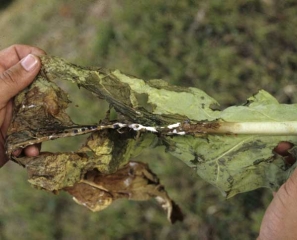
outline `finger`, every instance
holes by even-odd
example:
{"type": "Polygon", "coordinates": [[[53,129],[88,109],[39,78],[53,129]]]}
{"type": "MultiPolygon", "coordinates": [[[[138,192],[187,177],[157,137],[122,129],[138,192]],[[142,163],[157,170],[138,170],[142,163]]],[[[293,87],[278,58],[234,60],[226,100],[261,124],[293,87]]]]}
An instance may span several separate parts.
{"type": "Polygon", "coordinates": [[[13,105],[12,101],[9,101],[6,106],[3,110],[3,114],[1,115],[0,113],[0,117],[4,116],[3,122],[2,123],[2,127],[1,125],[0,129],[2,132],[4,136],[5,139],[6,135],[8,129],[11,122],[12,115],[13,109],[13,105]]]}
{"type": "Polygon", "coordinates": [[[40,152],[41,146],[40,142],[39,144],[36,144],[28,146],[24,149],[20,148],[13,151],[12,155],[16,157],[18,157],[23,153],[27,156],[29,157],[38,156],[40,152]]]}
{"type": "Polygon", "coordinates": [[[12,154],[13,156],[17,157],[22,153],[23,149],[21,148],[18,149],[13,151],[12,154]]]}
{"type": "Polygon", "coordinates": [[[24,149],[24,152],[26,156],[31,157],[38,156],[40,152],[41,145],[39,144],[35,145],[33,145],[29,146],[24,149]]]}
{"type": "Polygon", "coordinates": [[[3,145],[0,145],[0,168],[8,161],[7,159],[7,155],[6,157],[4,147],[3,145]]]}
{"type": "Polygon", "coordinates": [[[38,56],[45,55],[46,53],[41,49],[34,47],[26,45],[13,45],[1,51],[0,52],[0,66],[2,67],[1,71],[6,70],[10,68],[12,66],[16,64],[22,59],[29,54],[32,54],[38,56]]]}
{"type": "Polygon", "coordinates": [[[274,152],[275,152],[280,155],[284,157],[284,161],[288,164],[293,165],[296,161],[295,157],[288,151],[295,145],[289,142],[283,141],[282,141],[274,148],[274,152]]]}
{"type": "Polygon", "coordinates": [[[0,167],[2,167],[7,161],[7,157],[5,153],[4,143],[4,139],[1,130],[0,133],[0,167]]]}
{"type": "Polygon", "coordinates": [[[281,154],[286,152],[295,145],[292,144],[292,143],[284,141],[281,142],[276,146],[274,150],[278,153],[281,154]]]}
{"type": "Polygon", "coordinates": [[[1,95],[0,104],[0,108],[7,104],[8,101],[31,83],[40,70],[41,64],[39,58],[34,55],[29,54],[15,65],[0,74],[0,97],[1,95]]]}

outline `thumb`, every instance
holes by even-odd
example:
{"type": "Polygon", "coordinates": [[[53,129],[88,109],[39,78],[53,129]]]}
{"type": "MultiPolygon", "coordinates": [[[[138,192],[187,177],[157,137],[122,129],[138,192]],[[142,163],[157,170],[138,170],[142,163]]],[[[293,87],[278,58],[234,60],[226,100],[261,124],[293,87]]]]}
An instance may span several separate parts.
{"type": "Polygon", "coordinates": [[[0,74],[0,108],[7,104],[8,101],[31,83],[40,70],[41,63],[38,57],[32,54],[30,54],[25,57],[19,62],[15,65],[1,73],[0,74]]]}

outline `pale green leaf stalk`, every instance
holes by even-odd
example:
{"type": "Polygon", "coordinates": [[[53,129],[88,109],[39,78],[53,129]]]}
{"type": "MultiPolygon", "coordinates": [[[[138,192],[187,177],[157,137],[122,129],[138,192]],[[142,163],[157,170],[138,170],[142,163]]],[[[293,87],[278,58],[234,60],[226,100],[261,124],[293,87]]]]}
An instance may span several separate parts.
{"type": "Polygon", "coordinates": [[[226,122],[220,123],[220,126],[216,129],[206,129],[205,132],[209,134],[235,134],[239,135],[243,134],[256,135],[269,135],[273,136],[278,135],[297,135],[297,121],[284,121],[282,122],[226,122]]]}

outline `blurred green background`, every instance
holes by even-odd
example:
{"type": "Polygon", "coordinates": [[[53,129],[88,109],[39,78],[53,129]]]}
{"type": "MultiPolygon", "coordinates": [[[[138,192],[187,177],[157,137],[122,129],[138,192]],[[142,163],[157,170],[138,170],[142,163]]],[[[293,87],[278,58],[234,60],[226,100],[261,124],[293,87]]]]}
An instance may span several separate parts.
{"type": "MultiPolygon", "coordinates": [[[[100,66],[120,70],[144,79],[161,78],[173,84],[198,87],[219,101],[223,108],[230,105],[244,103],[247,98],[261,89],[267,90],[284,103],[296,103],[297,55],[296,35],[297,17],[297,1],[257,0],[212,0],[208,1],[196,0],[152,0],[148,1],[116,0],[19,0],[11,1],[7,0],[0,3],[0,49],[5,48],[15,43],[29,44],[42,48],[50,55],[55,55],[66,59],[71,62],[87,66],[100,66]]],[[[272,197],[268,190],[263,189],[239,195],[229,200],[224,200],[217,189],[201,180],[193,171],[178,160],[165,154],[162,148],[145,151],[138,159],[148,162],[152,170],[158,175],[172,197],[182,208],[186,215],[185,222],[171,225],[167,222],[165,214],[155,201],[137,202],[119,201],[107,209],[99,213],[93,213],[81,206],[76,205],[68,195],[61,193],[57,195],[33,189],[26,180],[26,171],[13,163],[6,164],[0,171],[0,239],[72,239],[211,239],[256,239],[263,214],[272,197]]],[[[94,122],[103,117],[107,105],[102,102],[94,103],[94,99],[87,97],[75,97],[81,108],[71,113],[78,122],[94,122]],[[86,119],[90,112],[94,114],[86,119]]],[[[52,145],[46,145],[44,149],[65,150],[78,144],[64,139],[52,145]]],[[[70,89],[78,96],[75,89],[70,89]]]]}

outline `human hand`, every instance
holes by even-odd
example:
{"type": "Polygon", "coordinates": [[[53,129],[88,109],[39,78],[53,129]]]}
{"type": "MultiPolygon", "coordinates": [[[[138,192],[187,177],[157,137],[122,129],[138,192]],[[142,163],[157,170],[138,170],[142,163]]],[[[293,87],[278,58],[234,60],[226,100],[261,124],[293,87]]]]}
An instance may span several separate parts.
{"type": "MultiPolygon", "coordinates": [[[[278,240],[282,239],[289,240],[293,240],[297,239],[297,209],[296,205],[297,199],[297,168],[290,177],[280,188],[274,195],[273,199],[266,211],[264,217],[262,221],[260,232],[258,240],[278,240]]],[[[287,150],[291,148],[292,144],[286,142],[282,142],[277,147],[276,151],[281,154],[286,154],[287,150]]],[[[288,159],[293,156],[288,155],[288,159]]]]}
{"type": "MultiPolygon", "coordinates": [[[[4,165],[7,161],[7,157],[5,153],[4,145],[7,132],[9,126],[11,121],[12,115],[13,105],[12,98],[16,95],[33,81],[35,77],[38,73],[41,67],[41,62],[37,56],[43,55],[46,53],[41,49],[25,45],[13,45],[1,51],[0,52],[0,167],[4,165]]],[[[39,154],[39,146],[32,145],[23,150],[24,154],[28,156],[35,156],[39,154]]],[[[21,154],[22,150],[18,150],[13,154],[17,155],[21,154]]]]}

